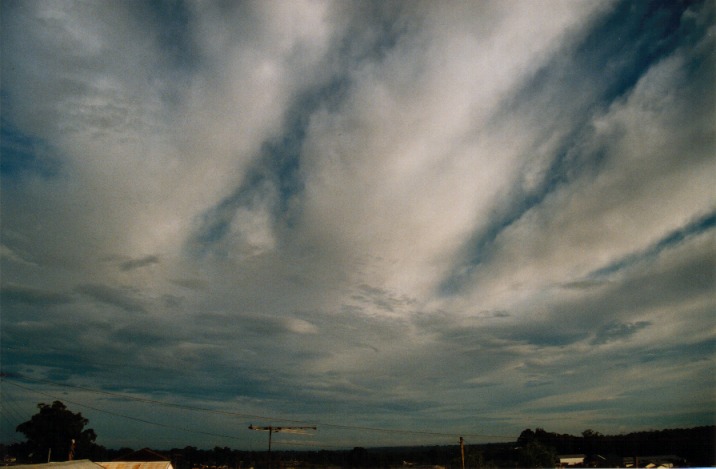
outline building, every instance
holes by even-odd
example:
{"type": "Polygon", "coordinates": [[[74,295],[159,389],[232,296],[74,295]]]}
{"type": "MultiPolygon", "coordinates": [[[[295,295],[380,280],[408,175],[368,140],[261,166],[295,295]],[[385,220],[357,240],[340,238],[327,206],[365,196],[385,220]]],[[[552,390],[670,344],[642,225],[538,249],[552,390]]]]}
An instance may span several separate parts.
{"type": "Polygon", "coordinates": [[[174,469],[172,463],[163,455],[147,448],[144,448],[110,462],[97,462],[101,469],[174,469]]]}
{"type": "Polygon", "coordinates": [[[558,455],[559,462],[558,467],[562,468],[569,467],[583,467],[585,462],[586,454],[572,454],[568,455],[558,455]]]}
{"type": "Polygon", "coordinates": [[[37,464],[29,464],[13,465],[12,469],[104,469],[99,465],[89,460],[74,460],[72,461],[43,463],[37,464]]]}
{"type": "MultiPolygon", "coordinates": [[[[168,469],[174,469],[170,461],[114,461],[110,462],[100,462],[96,463],[101,467],[94,469],[168,469]]],[[[85,469],[83,468],[76,468],[79,469],[85,469]]]]}

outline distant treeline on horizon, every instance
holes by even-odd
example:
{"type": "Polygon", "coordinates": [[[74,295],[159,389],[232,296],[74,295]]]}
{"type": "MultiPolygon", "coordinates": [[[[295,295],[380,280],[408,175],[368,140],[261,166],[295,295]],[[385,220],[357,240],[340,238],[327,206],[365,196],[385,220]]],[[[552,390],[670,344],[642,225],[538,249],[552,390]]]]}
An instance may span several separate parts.
{"type": "MultiPolygon", "coordinates": [[[[618,467],[624,458],[663,455],[677,456],[682,462],[681,466],[699,467],[716,466],[716,425],[679,429],[648,430],[618,435],[604,435],[596,431],[586,430],[579,436],[549,432],[541,428],[523,430],[516,440],[508,442],[476,444],[465,443],[465,459],[467,467],[520,467],[534,458],[548,458],[566,454],[583,454],[589,457],[599,456],[605,467],[618,467]]],[[[439,465],[448,468],[459,468],[461,464],[459,445],[421,445],[423,446],[362,447],[340,450],[273,450],[270,456],[276,468],[281,461],[300,462],[302,467],[384,468],[399,466],[406,462],[416,465],[439,465]]],[[[267,465],[267,451],[246,451],[217,446],[212,449],[199,449],[193,446],[154,451],[173,463],[174,469],[212,468],[210,467],[233,469],[252,466],[263,467],[267,465]]],[[[109,449],[98,445],[95,449],[96,454],[87,455],[87,459],[98,461],[121,460],[135,451],[131,448],[109,449]]],[[[22,442],[8,446],[2,445],[3,454],[18,457],[22,452],[22,442]]],[[[592,462],[592,467],[600,467],[598,462],[592,462]]],[[[18,458],[17,463],[23,462],[18,458]]]]}

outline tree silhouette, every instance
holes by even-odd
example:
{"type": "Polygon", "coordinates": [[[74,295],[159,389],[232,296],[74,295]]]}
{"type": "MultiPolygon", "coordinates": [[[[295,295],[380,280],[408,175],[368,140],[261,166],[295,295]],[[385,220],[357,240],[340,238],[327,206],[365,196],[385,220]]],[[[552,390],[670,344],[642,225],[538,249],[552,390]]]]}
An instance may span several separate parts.
{"type": "Polygon", "coordinates": [[[75,458],[80,458],[92,450],[97,436],[93,429],[83,429],[90,422],[79,413],[73,413],[61,401],[55,401],[50,405],[42,403],[38,404],[39,412],[31,417],[31,419],[17,426],[16,431],[24,434],[27,439],[26,447],[30,455],[30,460],[40,462],[50,459],[54,461],[64,461],[75,458]]]}
{"type": "Polygon", "coordinates": [[[519,462],[522,467],[536,468],[549,467],[554,467],[557,462],[557,456],[555,450],[552,448],[543,446],[539,441],[535,440],[530,442],[524,447],[520,448],[519,455],[519,462]]]}

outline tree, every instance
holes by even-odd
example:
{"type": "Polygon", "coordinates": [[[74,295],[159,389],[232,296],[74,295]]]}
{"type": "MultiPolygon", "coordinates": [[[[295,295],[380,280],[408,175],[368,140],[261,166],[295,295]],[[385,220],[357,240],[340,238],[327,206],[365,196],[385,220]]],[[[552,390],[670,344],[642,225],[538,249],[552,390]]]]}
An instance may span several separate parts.
{"type": "Polygon", "coordinates": [[[592,430],[593,429],[587,429],[582,432],[582,434],[583,438],[587,439],[592,438],[597,438],[602,436],[600,432],[592,430]]]}
{"type": "Polygon", "coordinates": [[[80,458],[84,455],[88,454],[94,449],[96,437],[94,430],[83,428],[90,422],[80,414],[82,413],[73,413],[61,401],[55,401],[50,405],[42,403],[38,404],[39,412],[31,417],[31,419],[17,426],[16,431],[24,434],[27,439],[27,449],[30,454],[30,460],[40,462],[50,458],[55,461],[65,461],[72,458],[80,458]]]}
{"type": "Polygon", "coordinates": [[[525,447],[520,448],[519,457],[519,462],[522,467],[536,468],[547,467],[554,467],[557,461],[557,455],[553,448],[543,446],[538,440],[529,442],[525,447]]]}
{"type": "Polygon", "coordinates": [[[534,432],[529,428],[522,431],[517,440],[517,442],[518,446],[523,447],[524,447],[531,442],[535,440],[535,432],[534,432]]]}

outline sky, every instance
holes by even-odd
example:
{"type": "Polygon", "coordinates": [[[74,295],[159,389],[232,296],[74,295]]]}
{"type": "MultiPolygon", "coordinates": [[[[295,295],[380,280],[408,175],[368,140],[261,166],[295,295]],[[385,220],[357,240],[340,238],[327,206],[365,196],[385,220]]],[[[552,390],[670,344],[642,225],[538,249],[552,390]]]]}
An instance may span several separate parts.
{"type": "Polygon", "coordinates": [[[24,441],[14,427],[35,413],[37,403],[58,400],[88,418],[102,446],[265,449],[268,434],[247,429],[252,425],[317,426],[308,435],[274,434],[274,448],[298,449],[401,445],[514,441],[526,427],[578,435],[587,428],[607,434],[716,424],[716,139],[715,2],[510,0],[461,1],[51,1],[3,1],[0,159],[1,353],[0,442],[24,441]]]}

